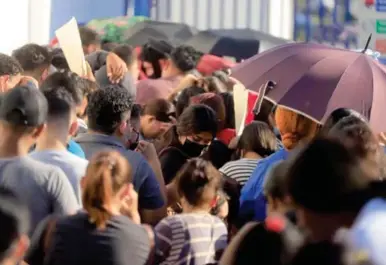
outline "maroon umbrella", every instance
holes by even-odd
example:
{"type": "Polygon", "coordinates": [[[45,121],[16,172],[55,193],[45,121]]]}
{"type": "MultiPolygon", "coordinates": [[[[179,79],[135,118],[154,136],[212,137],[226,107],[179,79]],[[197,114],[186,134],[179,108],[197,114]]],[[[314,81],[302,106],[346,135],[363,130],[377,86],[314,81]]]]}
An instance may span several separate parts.
{"type": "Polygon", "coordinates": [[[295,110],[315,120],[323,122],[333,110],[343,107],[354,109],[369,119],[372,128],[378,132],[386,132],[386,71],[385,67],[367,55],[362,53],[315,44],[298,43],[284,45],[267,51],[250,58],[232,69],[232,76],[239,80],[249,89],[256,91],[267,81],[273,81],[277,84],[273,89],[269,89],[266,93],[267,98],[279,104],[295,110]]]}

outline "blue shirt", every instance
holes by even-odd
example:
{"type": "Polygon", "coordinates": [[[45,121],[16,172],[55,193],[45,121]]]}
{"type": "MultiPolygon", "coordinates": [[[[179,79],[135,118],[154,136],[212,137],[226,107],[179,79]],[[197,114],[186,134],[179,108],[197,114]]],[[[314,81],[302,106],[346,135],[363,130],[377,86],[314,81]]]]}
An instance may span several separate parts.
{"type": "Polygon", "coordinates": [[[81,146],[73,140],[70,140],[67,146],[67,150],[71,153],[81,158],[85,159],[86,157],[84,152],[81,146]]]}
{"type": "Polygon", "coordinates": [[[263,188],[263,184],[266,176],[268,172],[276,163],[281,161],[287,159],[288,155],[288,151],[281,149],[270,156],[263,159],[259,161],[256,168],[244,186],[241,191],[240,202],[240,216],[246,218],[252,218],[258,221],[263,221],[266,217],[266,201],[264,195],[263,188]]]}
{"type": "Polygon", "coordinates": [[[131,166],[133,174],[133,185],[138,194],[139,209],[145,209],[152,210],[161,208],[165,204],[161,191],[159,183],[152,169],[144,157],[140,153],[129,150],[120,142],[117,137],[99,134],[81,134],[76,139],[77,143],[79,143],[84,151],[88,160],[95,154],[103,150],[111,149],[117,151],[128,160],[131,166]]]}

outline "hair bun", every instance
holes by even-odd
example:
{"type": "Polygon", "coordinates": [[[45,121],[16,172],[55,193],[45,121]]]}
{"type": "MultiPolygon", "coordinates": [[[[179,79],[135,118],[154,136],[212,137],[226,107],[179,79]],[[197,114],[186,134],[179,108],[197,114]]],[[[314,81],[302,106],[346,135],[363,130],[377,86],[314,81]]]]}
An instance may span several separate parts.
{"type": "Polygon", "coordinates": [[[205,186],[209,181],[208,177],[205,171],[206,166],[207,162],[205,160],[201,159],[195,159],[195,168],[192,173],[192,178],[193,180],[197,185],[199,187],[205,186]]]}

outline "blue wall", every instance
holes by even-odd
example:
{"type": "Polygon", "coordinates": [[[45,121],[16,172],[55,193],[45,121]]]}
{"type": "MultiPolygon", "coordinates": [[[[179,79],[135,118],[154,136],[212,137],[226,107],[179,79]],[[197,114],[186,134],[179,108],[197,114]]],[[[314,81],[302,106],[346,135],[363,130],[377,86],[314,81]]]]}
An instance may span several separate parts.
{"type": "Polygon", "coordinates": [[[134,1],[132,0],[52,0],[51,5],[51,21],[50,36],[53,37],[54,35],[54,31],[74,16],[80,24],[86,23],[92,19],[114,17],[118,16],[122,16],[126,14],[125,8],[127,7],[128,1],[134,1]]]}

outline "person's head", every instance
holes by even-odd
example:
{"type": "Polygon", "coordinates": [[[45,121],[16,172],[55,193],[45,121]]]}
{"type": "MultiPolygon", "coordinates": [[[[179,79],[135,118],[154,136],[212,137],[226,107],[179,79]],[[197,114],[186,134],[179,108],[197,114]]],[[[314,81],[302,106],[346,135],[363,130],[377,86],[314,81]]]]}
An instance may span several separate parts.
{"type": "Polygon", "coordinates": [[[380,166],[383,162],[384,152],[382,148],[378,143],[378,141],[375,135],[372,131],[367,122],[361,116],[355,115],[351,115],[341,119],[336,125],[331,128],[328,135],[337,137],[343,141],[348,142],[355,149],[356,153],[359,157],[364,159],[368,163],[368,168],[374,169],[374,174],[379,174],[380,178],[385,176],[381,176],[381,170],[380,166]]]}
{"type": "Polygon", "coordinates": [[[184,112],[179,116],[177,124],[177,134],[179,138],[179,142],[184,146],[184,151],[188,152],[191,157],[195,157],[200,155],[203,149],[210,144],[215,137],[217,133],[217,120],[216,115],[212,109],[204,105],[193,105],[186,108],[184,112]]]}
{"type": "Polygon", "coordinates": [[[330,138],[316,138],[307,146],[301,150],[293,157],[289,161],[289,167],[287,173],[287,182],[288,192],[294,202],[297,213],[297,219],[299,224],[310,231],[311,236],[315,240],[329,240],[339,227],[350,226],[359,211],[362,207],[371,197],[370,190],[372,183],[379,182],[379,175],[374,173],[373,169],[369,167],[369,162],[359,154],[355,145],[350,141],[343,141],[342,139],[329,137],[330,138]]]}
{"type": "Polygon", "coordinates": [[[63,142],[65,146],[69,137],[76,134],[78,127],[76,112],[76,105],[74,99],[72,95],[67,88],[62,86],[54,87],[49,87],[45,86],[45,87],[41,89],[42,92],[46,98],[48,103],[48,107],[47,128],[45,136],[52,139],[56,139],[63,142]]]}
{"type": "Polygon", "coordinates": [[[101,49],[105,51],[110,52],[115,48],[119,46],[119,44],[114,42],[110,42],[102,41],[101,49]]]}
{"type": "Polygon", "coordinates": [[[79,27],[79,32],[83,49],[85,55],[92,53],[101,49],[101,41],[100,37],[97,32],[87,27],[79,27]]]}
{"type": "Polygon", "coordinates": [[[292,208],[290,200],[286,187],[286,176],[288,165],[284,160],[275,165],[269,172],[267,176],[264,181],[263,187],[264,191],[264,196],[266,197],[267,205],[267,216],[273,213],[279,213],[284,215],[288,213],[292,208]]]}
{"type": "Polygon", "coordinates": [[[6,91],[13,88],[20,83],[22,77],[23,69],[18,61],[14,58],[5,54],[0,53],[0,90],[2,91],[6,91]]]}
{"type": "Polygon", "coordinates": [[[102,229],[106,227],[106,222],[114,215],[118,215],[124,202],[132,196],[135,192],[131,183],[132,181],[132,170],[130,165],[127,160],[115,151],[104,151],[95,155],[90,161],[87,168],[85,177],[81,180],[82,188],[82,200],[83,206],[89,215],[89,219],[98,229],[102,229]]]}
{"type": "Polygon", "coordinates": [[[142,108],[140,121],[141,131],[142,135],[147,139],[153,139],[157,138],[164,133],[168,126],[172,121],[170,117],[175,117],[175,111],[174,107],[172,103],[164,99],[154,99],[145,104],[142,108]]]}
{"type": "Polygon", "coordinates": [[[40,83],[46,79],[49,74],[49,68],[51,64],[52,57],[49,51],[46,47],[40,45],[34,44],[27,44],[13,51],[12,56],[19,62],[22,67],[24,71],[24,75],[28,75],[36,79],[40,83]]]}
{"type": "Polygon", "coordinates": [[[189,107],[190,101],[190,99],[195,96],[198,95],[202,94],[206,92],[202,87],[193,86],[185,89],[178,95],[176,103],[176,116],[179,117],[183,112],[188,105],[189,107]]]}
{"type": "Polygon", "coordinates": [[[40,90],[32,87],[16,87],[4,93],[0,107],[0,126],[1,136],[3,140],[1,144],[8,145],[7,150],[10,152],[14,152],[23,155],[27,154],[29,150],[35,143],[45,128],[48,111],[48,104],[46,99],[40,90]]]}
{"type": "Polygon", "coordinates": [[[111,51],[120,57],[127,65],[129,71],[133,77],[134,80],[137,80],[139,75],[139,70],[137,57],[132,47],[126,44],[120,44],[111,51]]]}
{"type": "Polygon", "coordinates": [[[275,106],[271,101],[264,99],[261,104],[259,113],[256,116],[255,114],[254,120],[259,121],[265,122],[272,130],[276,127],[274,111],[275,106]]]}
{"type": "Polygon", "coordinates": [[[60,48],[56,48],[52,50],[51,53],[52,58],[51,63],[56,69],[61,70],[70,70],[69,66],[65,57],[62,49],[60,48]]]}
{"type": "Polygon", "coordinates": [[[176,183],[177,189],[182,205],[184,211],[188,211],[194,209],[201,209],[206,210],[209,212],[216,203],[218,193],[222,185],[222,178],[221,174],[211,163],[200,158],[195,158],[187,161],[177,175],[176,183]]]}
{"type": "Polygon", "coordinates": [[[163,40],[150,40],[142,47],[141,51],[140,58],[142,62],[142,70],[148,78],[156,79],[161,77],[162,70],[167,62],[168,58],[174,47],[168,42],[163,40]]]}
{"type": "Polygon", "coordinates": [[[357,112],[351,109],[345,108],[338,108],[331,113],[323,125],[320,131],[321,134],[325,134],[329,132],[340,120],[346,117],[353,116],[360,118],[361,118],[361,115],[357,112]]]}
{"type": "Polygon", "coordinates": [[[217,195],[216,203],[214,207],[211,210],[211,214],[216,216],[221,219],[221,220],[226,221],[227,218],[229,213],[229,207],[228,200],[230,199],[224,191],[220,190],[217,195]]]}
{"type": "Polygon", "coordinates": [[[225,128],[224,127],[226,119],[226,114],[225,105],[223,99],[220,95],[213,93],[205,93],[195,96],[190,99],[191,105],[200,104],[206,105],[207,106],[211,108],[216,114],[217,119],[218,123],[218,131],[220,131],[225,128]]]}
{"type": "Polygon", "coordinates": [[[281,106],[278,106],[275,112],[275,120],[278,131],[279,130],[284,147],[288,150],[295,148],[300,142],[306,142],[311,140],[316,134],[319,128],[319,124],[304,116],[291,110],[281,106]]]}
{"type": "Polygon", "coordinates": [[[28,235],[30,227],[30,220],[29,211],[26,204],[19,199],[13,192],[1,187],[0,190],[0,221],[2,228],[2,232],[0,236],[0,263],[5,265],[18,264],[23,258],[29,246],[29,240],[28,235]]]}
{"type": "Polygon", "coordinates": [[[266,123],[258,121],[253,121],[245,127],[238,141],[237,148],[240,153],[240,156],[243,157],[249,153],[254,153],[261,157],[266,157],[272,154],[278,150],[278,146],[276,137],[272,131],[266,123]]]}
{"type": "Polygon", "coordinates": [[[201,55],[191,46],[182,45],[173,49],[168,59],[165,63],[163,67],[161,77],[167,77],[184,74],[194,69],[201,55]]]}
{"type": "Polygon", "coordinates": [[[82,102],[77,107],[77,111],[76,113],[78,118],[85,119],[86,117],[86,110],[88,105],[88,101],[92,93],[98,89],[99,87],[97,83],[86,78],[80,78],[78,88],[80,89],[82,96],[82,102]]]}
{"type": "Polygon", "coordinates": [[[43,90],[49,90],[53,88],[62,87],[66,89],[70,93],[77,108],[77,114],[84,113],[83,104],[84,98],[83,91],[86,85],[82,78],[76,74],[70,71],[65,70],[61,70],[54,73],[47,77],[47,79],[41,84],[40,89],[43,90]]]}
{"type": "Polygon", "coordinates": [[[129,140],[131,133],[130,117],[133,100],[128,90],[118,85],[110,85],[97,90],[92,94],[88,103],[87,112],[88,127],[92,131],[108,135],[113,135],[121,139],[126,144],[129,140]]]}

